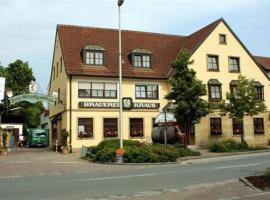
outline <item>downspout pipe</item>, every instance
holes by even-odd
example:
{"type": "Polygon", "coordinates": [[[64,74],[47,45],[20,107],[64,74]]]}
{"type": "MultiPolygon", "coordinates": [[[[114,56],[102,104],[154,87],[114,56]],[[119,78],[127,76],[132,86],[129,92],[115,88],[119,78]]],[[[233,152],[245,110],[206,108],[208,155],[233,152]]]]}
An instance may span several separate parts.
{"type": "Polygon", "coordinates": [[[69,78],[69,104],[70,102],[69,108],[69,112],[70,110],[69,115],[69,139],[70,153],[72,153],[72,75],[70,75],[69,78]]]}

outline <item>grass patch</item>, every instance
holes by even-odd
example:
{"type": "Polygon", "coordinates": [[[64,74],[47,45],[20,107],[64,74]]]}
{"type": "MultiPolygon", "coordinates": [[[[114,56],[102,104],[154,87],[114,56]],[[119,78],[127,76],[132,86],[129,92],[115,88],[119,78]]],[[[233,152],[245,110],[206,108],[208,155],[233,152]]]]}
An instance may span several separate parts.
{"type": "MultiPolygon", "coordinates": [[[[199,152],[188,149],[183,147],[178,144],[172,145],[168,145],[165,150],[164,145],[160,144],[149,144],[131,140],[124,140],[124,146],[125,152],[123,156],[124,162],[129,163],[144,163],[167,162],[175,162],[179,157],[190,156],[199,156],[200,154],[199,152]]],[[[115,150],[119,148],[120,142],[119,144],[119,139],[108,139],[103,141],[99,145],[92,147],[88,147],[88,152],[86,156],[89,159],[95,162],[114,162],[116,157],[115,150]]]]}
{"type": "Polygon", "coordinates": [[[214,152],[222,153],[225,152],[240,152],[251,151],[260,150],[269,149],[265,147],[252,147],[245,144],[242,144],[233,140],[229,139],[230,140],[226,140],[219,142],[215,143],[209,147],[209,151],[214,152]]]}

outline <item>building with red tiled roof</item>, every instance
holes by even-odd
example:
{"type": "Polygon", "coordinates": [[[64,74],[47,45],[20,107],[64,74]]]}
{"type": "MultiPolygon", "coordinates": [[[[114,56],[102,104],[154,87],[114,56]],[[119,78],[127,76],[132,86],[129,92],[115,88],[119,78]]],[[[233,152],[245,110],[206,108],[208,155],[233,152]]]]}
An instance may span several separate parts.
{"type": "Polygon", "coordinates": [[[270,78],[270,57],[256,56],[254,56],[255,60],[260,64],[267,73],[270,78]]]}
{"type": "MultiPolygon", "coordinates": [[[[154,120],[168,102],[164,97],[171,90],[167,80],[172,73],[171,65],[180,51],[186,49],[191,53],[191,58],[194,62],[189,66],[197,72],[197,77],[207,85],[208,93],[204,98],[210,101],[219,101],[225,98],[226,94],[230,89],[240,73],[259,82],[257,89],[260,100],[265,100],[266,106],[270,106],[269,80],[267,74],[270,67],[268,58],[254,57],[236,35],[225,21],[221,18],[193,33],[187,36],[122,30],[122,66],[124,106],[131,106],[124,111],[124,120],[123,135],[124,139],[137,139],[143,141],[151,142],[151,134],[154,120]]],[[[69,143],[74,148],[79,148],[83,145],[89,146],[96,145],[105,138],[118,137],[118,125],[119,91],[118,76],[119,72],[118,55],[118,30],[111,29],[65,25],[57,25],[50,83],[50,93],[57,92],[59,97],[55,106],[50,106],[50,133],[51,148],[55,145],[56,139],[61,144],[62,132],[66,131],[70,132],[69,143]]],[[[247,142],[252,145],[266,144],[270,138],[267,134],[263,134],[258,137],[257,127],[263,127],[266,133],[269,127],[268,113],[262,113],[253,118],[247,118],[244,123],[240,126],[227,117],[221,117],[218,110],[201,119],[200,123],[196,124],[194,131],[189,137],[188,144],[207,145],[218,140],[226,138],[232,138],[239,140],[237,128],[242,127],[240,131],[245,131],[247,142]]]]}

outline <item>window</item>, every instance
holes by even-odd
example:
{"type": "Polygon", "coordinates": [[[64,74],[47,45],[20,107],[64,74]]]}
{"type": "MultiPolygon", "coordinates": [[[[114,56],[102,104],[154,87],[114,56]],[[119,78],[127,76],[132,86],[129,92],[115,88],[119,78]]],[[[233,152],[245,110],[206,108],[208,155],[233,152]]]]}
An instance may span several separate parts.
{"type": "Polygon", "coordinates": [[[221,118],[210,118],[210,134],[213,135],[222,135],[222,131],[221,118]]]}
{"type": "Polygon", "coordinates": [[[230,93],[235,95],[237,90],[238,80],[232,80],[230,83],[230,93]]]}
{"type": "Polygon", "coordinates": [[[57,94],[58,94],[57,98],[57,102],[60,103],[61,103],[61,95],[60,88],[58,88],[57,94]]]}
{"type": "Polygon", "coordinates": [[[227,43],[226,40],[226,35],[224,34],[219,34],[219,43],[222,44],[226,44],[227,43]]]}
{"type": "Polygon", "coordinates": [[[93,119],[91,118],[78,118],[78,137],[81,138],[92,138],[93,136],[93,119]]]}
{"type": "Polygon", "coordinates": [[[112,83],[106,82],[107,83],[101,82],[79,82],[78,85],[78,96],[81,98],[117,98],[117,85],[116,83],[112,83]]]}
{"type": "Polygon", "coordinates": [[[53,80],[55,80],[55,65],[53,68],[53,80]]]}
{"type": "Polygon", "coordinates": [[[62,56],[60,59],[60,72],[62,72],[63,62],[62,56]]]}
{"type": "Polygon", "coordinates": [[[56,77],[58,77],[59,70],[58,61],[56,64],[56,77]]]}
{"type": "Polygon", "coordinates": [[[229,71],[232,72],[240,72],[240,61],[238,57],[229,57],[229,71]]]}
{"type": "Polygon", "coordinates": [[[134,54],[133,56],[133,60],[132,62],[134,67],[150,68],[151,66],[150,55],[146,55],[140,54],[142,55],[138,54],[134,54]]]}
{"type": "Polygon", "coordinates": [[[212,101],[218,101],[222,99],[221,90],[221,83],[216,79],[210,79],[208,82],[208,86],[209,100],[212,101]]]}
{"type": "Polygon", "coordinates": [[[233,127],[233,135],[242,135],[240,134],[244,133],[243,126],[243,121],[240,122],[238,121],[234,118],[232,119],[233,127]]]}
{"type": "Polygon", "coordinates": [[[83,51],[83,55],[84,63],[88,65],[104,65],[105,58],[104,60],[105,49],[98,45],[88,45],[84,47],[83,51]]]}
{"type": "Polygon", "coordinates": [[[98,51],[85,51],[85,64],[90,65],[104,65],[104,52],[98,51]]]}
{"type": "Polygon", "coordinates": [[[264,87],[261,85],[255,85],[256,99],[259,101],[263,101],[264,99],[264,87]]]}
{"type": "Polygon", "coordinates": [[[144,136],[143,129],[143,118],[131,118],[130,121],[130,137],[142,137],[144,136]]]}
{"type": "Polygon", "coordinates": [[[263,118],[255,118],[253,119],[254,123],[254,134],[264,134],[264,122],[263,118]]]}
{"type": "Polygon", "coordinates": [[[154,84],[149,84],[145,85],[141,84],[136,84],[135,87],[135,97],[138,99],[157,99],[159,98],[158,91],[158,85],[154,84]]]}
{"type": "Polygon", "coordinates": [[[131,55],[132,61],[132,65],[135,67],[146,68],[150,68],[151,66],[151,57],[152,53],[148,50],[147,49],[135,48],[137,49],[133,49],[130,55],[131,55]]]}
{"type": "Polygon", "coordinates": [[[104,118],[103,122],[104,124],[103,131],[104,129],[104,137],[117,137],[118,135],[118,122],[117,118],[104,118]]]}
{"type": "Polygon", "coordinates": [[[219,69],[218,56],[214,55],[208,55],[208,70],[211,71],[219,71],[219,69]]]}

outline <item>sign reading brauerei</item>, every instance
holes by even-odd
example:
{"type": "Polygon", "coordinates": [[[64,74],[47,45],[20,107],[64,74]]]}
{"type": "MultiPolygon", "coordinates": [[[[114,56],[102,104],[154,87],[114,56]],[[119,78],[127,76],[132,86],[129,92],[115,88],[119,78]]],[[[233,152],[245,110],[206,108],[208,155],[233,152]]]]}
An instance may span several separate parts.
{"type": "Polygon", "coordinates": [[[82,108],[119,108],[119,102],[79,102],[79,107],[82,108]]]}
{"type": "MultiPolygon", "coordinates": [[[[82,108],[119,108],[119,102],[79,102],[79,107],[82,108]]],[[[132,105],[131,109],[157,109],[161,106],[160,105],[159,103],[155,103],[137,102],[133,102],[132,105]]]]}

